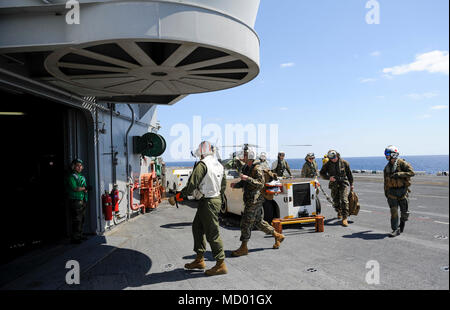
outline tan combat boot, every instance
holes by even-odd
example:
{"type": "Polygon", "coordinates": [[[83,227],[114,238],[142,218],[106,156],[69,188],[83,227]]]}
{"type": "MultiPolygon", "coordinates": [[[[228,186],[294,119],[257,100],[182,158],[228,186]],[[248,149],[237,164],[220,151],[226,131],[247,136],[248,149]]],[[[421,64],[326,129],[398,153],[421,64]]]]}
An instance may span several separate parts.
{"type": "Polygon", "coordinates": [[[347,227],[348,226],[348,222],[346,217],[342,219],[342,226],[347,227]]]}
{"type": "Polygon", "coordinates": [[[273,235],[275,239],[275,244],[273,246],[274,249],[278,249],[279,248],[281,243],[285,238],[285,236],[275,231],[274,230],[273,235]]]}
{"type": "Polygon", "coordinates": [[[231,254],[233,257],[237,257],[245,255],[248,255],[247,241],[243,241],[240,247],[236,250],[231,253],[231,254]]]}
{"type": "Polygon", "coordinates": [[[203,254],[197,254],[196,259],[192,262],[187,264],[186,263],[184,267],[187,269],[205,269],[206,267],[206,263],[205,265],[203,254]]]}
{"type": "Polygon", "coordinates": [[[221,259],[217,261],[215,266],[210,269],[205,271],[205,275],[210,276],[225,274],[227,274],[228,271],[223,259],[221,259]]]}

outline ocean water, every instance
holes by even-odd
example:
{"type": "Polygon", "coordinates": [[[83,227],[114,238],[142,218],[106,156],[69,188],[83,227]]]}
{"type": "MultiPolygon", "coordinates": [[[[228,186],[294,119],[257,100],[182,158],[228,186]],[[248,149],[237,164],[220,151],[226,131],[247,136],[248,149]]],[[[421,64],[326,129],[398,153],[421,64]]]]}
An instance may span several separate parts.
{"type": "MultiPolygon", "coordinates": [[[[434,155],[424,156],[400,156],[412,165],[413,169],[416,171],[423,171],[428,174],[435,174],[440,171],[449,171],[449,155],[434,155]]],[[[342,158],[348,161],[352,170],[377,170],[382,171],[387,163],[385,157],[344,157],[342,158]]],[[[292,170],[293,169],[301,169],[305,161],[304,159],[292,159],[286,158],[292,170]]],[[[195,161],[190,161],[188,162],[167,162],[165,166],[172,167],[192,167],[195,161]]],[[[316,158],[316,162],[318,163],[319,169],[322,167],[322,158],[316,158]]]]}
{"type": "MultiPolygon", "coordinates": [[[[440,171],[449,171],[449,155],[431,155],[429,156],[400,156],[412,165],[413,169],[416,171],[423,171],[428,174],[435,174],[440,171]]],[[[388,162],[383,155],[382,157],[354,157],[342,158],[348,161],[352,170],[375,170],[382,171],[388,162]]],[[[293,159],[292,161],[288,161],[290,166],[294,169],[301,169],[304,163],[304,159],[293,159]]],[[[320,168],[322,167],[322,159],[315,158],[320,168]]]]}

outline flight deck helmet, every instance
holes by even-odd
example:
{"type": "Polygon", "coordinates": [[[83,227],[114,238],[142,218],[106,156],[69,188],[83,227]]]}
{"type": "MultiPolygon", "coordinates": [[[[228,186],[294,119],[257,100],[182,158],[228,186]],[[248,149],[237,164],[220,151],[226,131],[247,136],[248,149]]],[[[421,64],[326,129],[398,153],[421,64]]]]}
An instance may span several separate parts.
{"type": "Polygon", "coordinates": [[[202,141],[204,142],[201,142],[198,148],[195,152],[195,156],[199,158],[202,156],[212,155],[214,153],[214,149],[210,142],[206,141],[202,141]]]}
{"type": "Polygon", "coordinates": [[[267,159],[267,156],[265,152],[261,152],[260,157],[259,155],[260,160],[264,160],[263,161],[267,159]]]}
{"type": "Polygon", "coordinates": [[[331,159],[329,160],[336,158],[338,155],[337,151],[333,150],[329,150],[327,154],[328,159],[331,159]]]}
{"type": "Polygon", "coordinates": [[[250,160],[255,160],[256,158],[256,153],[252,148],[248,147],[245,148],[239,152],[238,157],[241,160],[245,160],[245,155],[247,155],[247,159],[250,160]]]}
{"type": "Polygon", "coordinates": [[[398,158],[399,154],[399,151],[397,147],[393,145],[390,145],[386,147],[384,152],[385,156],[389,156],[394,159],[398,158]]]}
{"type": "Polygon", "coordinates": [[[307,153],[306,158],[305,156],[305,160],[307,160],[311,158],[311,159],[315,159],[315,154],[311,152],[312,153],[307,153]]]}

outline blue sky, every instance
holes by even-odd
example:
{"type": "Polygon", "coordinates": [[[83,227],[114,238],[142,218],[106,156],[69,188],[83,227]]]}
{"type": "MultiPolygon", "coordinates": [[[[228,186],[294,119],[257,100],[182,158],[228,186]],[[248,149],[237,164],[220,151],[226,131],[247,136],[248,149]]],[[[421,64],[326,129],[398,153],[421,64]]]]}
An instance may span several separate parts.
{"type": "MultiPolygon", "coordinates": [[[[215,123],[225,130],[225,124],[265,124],[278,124],[278,147],[286,152],[288,158],[303,158],[307,152],[314,152],[320,157],[332,148],[338,150],[344,157],[371,156],[382,156],[385,147],[392,143],[399,148],[402,155],[428,155],[449,154],[449,75],[448,71],[449,31],[449,0],[378,0],[380,7],[380,24],[367,24],[365,19],[369,9],[365,8],[366,0],[348,0],[344,1],[322,0],[311,1],[301,0],[261,0],[255,29],[260,39],[260,74],[252,81],[236,88],[210,93],[191,95],[170,107],[158,106],[158,119],[162,126],[160,133],[165,137],[169,147],[177,137],[170,137],[171,126],[179,122],[191,127],[194,115],[201,116],[202,124],[215,123]],[[312,144],[312,147],[291,147],[286,144],[312,144]]],[[[171,156],[167,150],[164,155],[165,161],[180,160],[171,156]]]]}

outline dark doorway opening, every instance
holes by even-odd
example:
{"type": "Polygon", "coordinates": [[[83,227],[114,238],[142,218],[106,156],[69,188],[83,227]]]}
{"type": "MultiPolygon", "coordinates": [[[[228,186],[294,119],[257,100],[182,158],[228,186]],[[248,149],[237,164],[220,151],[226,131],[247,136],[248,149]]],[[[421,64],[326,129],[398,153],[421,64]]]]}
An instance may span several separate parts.
{"type": "Polygon", "coordinates": [[[1,143],[0,162],[1,166],[0,189],[0,202],[2,218],[0,226],[1,252],[1,265],[33,250],[58,243],[67,238],[67,225],[64,180],[67,168],[65,164],[65,144],[64,137],[65,116],[69,107],[30,95],[1,92],[2,101],[0,105],[0,139],[1,143]]]}

